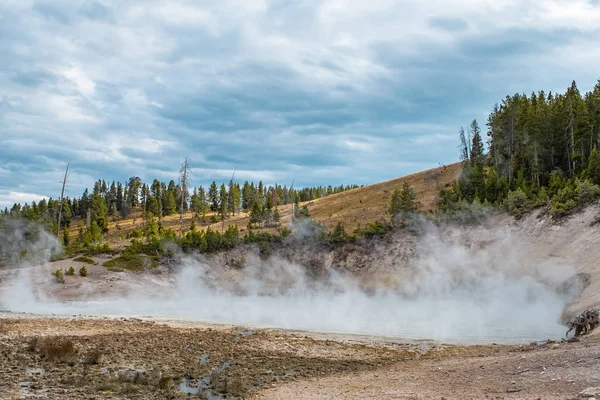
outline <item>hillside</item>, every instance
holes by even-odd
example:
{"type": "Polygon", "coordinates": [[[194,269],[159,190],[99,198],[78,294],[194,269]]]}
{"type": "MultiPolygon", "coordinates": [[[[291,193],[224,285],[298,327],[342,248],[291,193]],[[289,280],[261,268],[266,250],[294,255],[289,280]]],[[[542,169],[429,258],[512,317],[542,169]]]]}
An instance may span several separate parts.
{"type": "MultiPolygon", "coordinates": [[[[327,229],[331,229],[340,221],[348,232],[352,232],[359,224],[363,226],[382,218],[388,218],[387,209],[394,188],[401,188],[406,180],[415,190],[423,212],[435,209],[435,200],[441,187],[450,183],[459,177],[461,170],[461,163],[455,163],[447,166],[435,168],[387,181],[381,182],[335,194],[316,200],[300,203],[307,206],[313,219],[325,225],[327,229]]],[[[109,222],[107,240],[112,246],[125,245],[130,241],[126,238],[127,234],[143,226],[142,209],[135,209],[128,218],[109,222]]],[[[246,231],[249,219],[247,212],[242,212],[229,218],[225,222],[209,223],[213,213],[208,213],[205,224],[201,222],[200,218],[196,218],[195,225],[197,230],[206,229],[209,225],[211,229],[220,230],[230,225],[237,225],[242,233],[246,231]]],[[[281,223],[284,227],[291,222],[292,204],[277,206],[281,216],[281,223]]],[[[164,227],[179,231],[179,214],[165,217],[162,222],[164,227]]],[[[75,238],[84,221],[73,221],[69,229],[69,235],[71,239],[75,238]]],[[[190,212],[184,215],[184,230],[190,230],[194,214],[190,212]]]]}

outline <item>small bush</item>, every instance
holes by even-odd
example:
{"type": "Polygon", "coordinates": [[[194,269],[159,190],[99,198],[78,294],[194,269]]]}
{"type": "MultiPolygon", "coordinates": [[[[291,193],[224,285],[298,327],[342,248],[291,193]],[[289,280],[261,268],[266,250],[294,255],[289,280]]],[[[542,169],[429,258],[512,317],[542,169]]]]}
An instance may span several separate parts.
{"type": "Polygon", "coordinates": [[[232,259],[230,263],[230,267],[234,269],[243,269],[245,265],[246,261],[246,259],[243,255],[240,259],[232,259]]]}
{"type": "Polygon", "coordinates": [[[510,191],[507,196],[504,200],[504,205],[509,214],[514,215],[517,219],[521,217],[523,213],[527,212],[529,208],[529,204],[527,196],[525,192],[520,188],[519,188],[514,191],[510,191]]]}
{"type": "Polygon", "coordinates": [[[72,261],[78,262],[82,262],[90,264],[94,264],[95,263],[94,260],[89,257],[85,256],[81,256],[76,258],[72,261]]]}
{"type": "Polygon", "coordinates": [[[155,256],[149,256],[142,254],[124,254],[121,256],[105,262],[103,265],[108,268],[119,268],[126,269],[132,271],[139,271],[148,268],[152,268],[157,267],[158,263],[155,256]]]}
{"type": "Polygon", "coordinates": [[[168,376],[164,376],[159,379],[158,385],[159,389],[165,391],[169,391],[173,386],[173,381],[172,377],[168,376]]]}
{"type": "Polygon", "coordinates": [[[104,357],[103,353],[98,350],[92,350],[92,351],[88,353],[85,357],[84,363],[88,365],[97,365],[102,363],[104,357]]]}
{"type": "Polygon", "coordinates": [[[107,244],[109,243],[105,243],[101,245],[100,244],[95,246],[89,246],[85,249],[84,254],[89,257],[101,254],[109,254],[113,255],[117,253],[119,251],[109,248],[111,247],[107,244]]]}
{"type": "Polygon", "coordinates": [[[350,239],[350,237],[346,232],[341,222],[339,220],[333,231],[326,234],[325,240],[330,242],[333,243],[341,243],[346,241],[350,239]]]}
{"type": "Polygon", "coordinates": [[[558,190],[556,195],[552,198],[550,214],[554,216],[563,216],[569,214],[577,205],[577,194],[575,190],[570,187],[572,186],[567,186],[558,190]]]}
{"type": "Polygon", "coordinates": [[[139,229],[134,229],[126,235],[126,238],[130,239],[133,238],[141,238],[144,236],[143,232],[139,229]]]}
{"type": "Polygon", "coordinates": [[[287,227],[281,227],[277,229],[281,237],[284,238],[291,235],[292,233],[292,231],[287,227]]]}
{"type": "Polygon", "coordinates": [[[367,225],[364,229],[359,227],[354,231],[355,236],[369,238],[376,237],[374,236],[382,237],[384,236],[393,229],[392,225],[390,223],[382,221],[377,221],[367,225]]]}
{"type": "Polygon", "coordinates": [[[63,283],[65,282],[64,275],[62,269],[57,269],[53,274],[53,275],[55,278],[57,283],[63,283]]]}
{"type": "Polygon", "coordinates": [[[80,276],[85,277],[88,275],[88,272],[86,267],[84,266],[82,266],[79,271],[80,276]]]}
{"type": "Polygon", "coordinates": [[[600,197],[600,187],[587,180],[576,180],[576,187],[577,199],[579,204],[585,204],[593,201],[600,197]]]}
{"type": "Polygon", "coordinates": [[[75,273],[75,271],[72,265],[67,271],[65,274],[66,275],[73,276],[75,273]]]}

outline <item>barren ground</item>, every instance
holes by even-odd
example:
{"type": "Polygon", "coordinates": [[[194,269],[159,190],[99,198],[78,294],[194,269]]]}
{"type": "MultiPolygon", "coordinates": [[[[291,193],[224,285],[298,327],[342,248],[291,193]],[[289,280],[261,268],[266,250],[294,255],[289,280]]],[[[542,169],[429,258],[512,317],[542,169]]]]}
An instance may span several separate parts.
{"type": "Polygon", "coordinates": [[[274,330],[251,330],[238,327],[132,319],[45,317],[4,312],[0,317],[0,399],[15,399],[39,397],[57,399],[119,398],[124,399],[202,398],[191,385],[184,383],[210,376],[213,395],[220,394],[228,398],[285,399],[375,398],[380,399],[478,399],[485,398],[508,399],[575,399],[583,389],[600,385],[600,334],[590,334],[579,342],[543,343],[520,345],[454,346],[427,342],[402,343],[361,336],[315,334],[274,330]],[[72,342],[75,348],[52,351],[57,338],[72,342]],[[50,345],[43,338],[56,338],[50,345]]]}
{"type": "MultiPolygon", "coordinates": [[[[576,342],[543,342],[515,345],[458,345],[357,335],[315,333],[231,326],[151,318],[141,319],[42,316],[9,312],[0,313],[0,399],[46,398],[51,399],[135,399],[202,398],[210,389],[212,398],[291,399],[555,399],[600,398],[600,393],[581,396],[582,390],[600,386],[600,329],[576,342]]],[[[570,263],[576,273],[589,275],[588,283],[565,310],[570,316],[600,304],[600,272],[593,249],[600,245],[600,232],[597,227],[599,209],[593,205],[572,217],[555,223],[537,212],[517,222],[502,217],[491,222],[493,226],[503,226],[520,240],[523,267],[545,268],[552,265],[539,262],[556,261],[570,263]]],[[[143,272],[112,272],[101,265],[106,260],[95,256],[95,264],[88,264],[88,277],[68,276],[64,285],[52,282],[51,271],[73,265],[76,271],[84,264],[69,260],[31,268],[30,282],[45,295],[66,300],[81,300],[108,295],[172,290],[170,271],[162,267],[143,272]]],[[[303,265],[317,265],[325,269],[334,263],[360,275],[389,272],[398,277],[410,264],[415,244],[400,236],[373,244],[358,244],[335,250],[303,248],[289,249],[282,254],[303,265]]],[[[475,248],[497,239],[483,227],[463,232],[471,247],[475,248]]],[[[226,267],[226,259],[250,255],[234,252],[213,258],[215,273],[221,270],[223,279],[236,274],[226,267]]],[[[0,274],[0,281],[7,280],[14,271],[6,270],[0,274]]]]}

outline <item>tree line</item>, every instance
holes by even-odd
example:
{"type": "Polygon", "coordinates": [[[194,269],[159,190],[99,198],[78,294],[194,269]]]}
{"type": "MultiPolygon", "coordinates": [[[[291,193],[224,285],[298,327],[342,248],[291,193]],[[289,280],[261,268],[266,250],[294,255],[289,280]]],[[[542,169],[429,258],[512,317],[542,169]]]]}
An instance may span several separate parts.
{"type": "MultiPolygon", "coordinates": [[[[155,179],[150,183],[145,183],[136,176],[123,183],[114,181],[109,184],[104,180],[96,181],[91,191],[86,188],[80,197],[62,199],[61,227],[69,227],[73,219],[81,219],[86,221],[86,228],[92,240],[107,232],[109,220],[117,221],[129,217],[133,209],[141,209],[144,219],[158,218],[159,225],[162,218],[179,213],[193,212],[195,218],[200,218],[204,223],[209,213],[213,223],[225,219],[242,211],[249,213],[251,222],[254,226],[267,227],[276,225],[279,219],[277,205],[296,204],[296,212],[302,212],[299,203],[358,188],[356,184],[350,185],[305,187],[300,189],[291,188],[277,184],[273,186],[246,181],[241,185],[232,179],[228,185],[214,181],[206,189],[202,186],[194,187],[190,190],[181,181],[177,184],[173,179],[167,183],[155,179]]],[[[10,208],[0,211],[0,219],[4,216],[19,217],[41,223],[56,234],[58,225],[57,217],[60,206],[60,200],[50,198],[23,204],[16,203],[10,208]]]]}
{"type": "Polygon", "coordinates": [[[505,207],[517,215],[533,207],[548,205],[552,214],[563,215],[571,211],[581,204],[591,201],[600,195],[600,158],[597,147],[600,142],[600,79],[592,90],[582,95],[574,80],[564,93],[543,92],[506,96],[501,103],[494,106],[487,120],[487,151],[485,151],[479,123],[474,119],[465,131],[462,127],[459,131],[460,153],[463,169],[461,176],[450,188],[442,188],[438,197],[441,211],[450,211],[465,203],[476,202],[505,207]]]}

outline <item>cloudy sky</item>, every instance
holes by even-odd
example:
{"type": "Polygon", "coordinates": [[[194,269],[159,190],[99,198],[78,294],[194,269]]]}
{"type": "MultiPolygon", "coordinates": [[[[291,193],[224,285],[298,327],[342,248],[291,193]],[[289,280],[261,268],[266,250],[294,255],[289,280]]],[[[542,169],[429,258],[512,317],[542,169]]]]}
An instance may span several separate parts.
{"type": "Polygon", "coordinates": [[[324,184],[366,184],[457,161],[458,129],[476,118],[483,126],[492,106],[507,94],[543,90],[562,91],[575,79],[581,91],[590,90],[600,76],[600,0],[543,1],[515,0],[212,0],[129,1],[111,0],[1,0],[0,11],[0,206],[60,195],[60,179],[67,162],[72,163],[67,195],[78,195],[98,178],[124,181],[135,174],[144,179],[173,180],[184,157],[189,156],[195,185],[228,180],[235,167],[237,179],[289,184],[295,176],[297,186],[324,184]]]}

